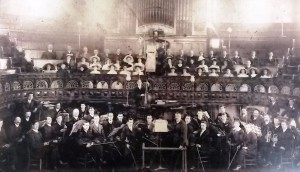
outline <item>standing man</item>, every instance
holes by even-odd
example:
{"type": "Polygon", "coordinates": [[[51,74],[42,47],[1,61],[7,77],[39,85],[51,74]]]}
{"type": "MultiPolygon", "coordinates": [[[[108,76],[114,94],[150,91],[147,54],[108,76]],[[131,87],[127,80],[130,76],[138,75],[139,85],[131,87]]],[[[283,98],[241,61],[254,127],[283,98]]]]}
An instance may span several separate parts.
{"type": "Polygon", "coordinates": [[[56,60],[57,59],[57,55],[55,51],[53,51],[53,45],[51,44],[49,44],[47,48],[47,51],[43,52],[42,57],[41,55],[41,59],[51,59],[56,60]]]}
{"type": "Polygon", "coordinates": [[[38,120],[39,120],[39,108],[38,110],[39,103],[35,100],[34,99],[33,93],[29,93],[26,101],[23,102],[23,109],[22,114],[25,114],[27,112],[31,112],[31,116],[33,119],[33,121],[38,120]]]}

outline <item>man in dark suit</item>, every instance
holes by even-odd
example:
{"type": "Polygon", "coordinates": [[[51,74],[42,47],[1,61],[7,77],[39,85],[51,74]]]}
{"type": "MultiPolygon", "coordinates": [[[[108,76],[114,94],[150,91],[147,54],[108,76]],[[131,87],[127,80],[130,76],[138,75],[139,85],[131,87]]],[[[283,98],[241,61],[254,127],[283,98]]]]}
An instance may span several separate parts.
{"type": "Polygon", "coordinates": [[[69,45],[67,45],[67,50],[64,52],[63,53],[61,59],[65,60],[67,57],[70,57],[71,60],[75,60],[75,56],[76,54],[72,51],[72,47],[69,45]]]}
{"type": "Polygon", "coordinates": [[[274,67],[278,64],[277,59],[276,60],[273,56],[273,52],[269,52],[268,57],[264,60],[264,64],[265,66],[269,66],[274,67]]]}
{"type": "Polygon", "coordinates": [[[33,158],[42,158],[43,156],[43,147],[44,143],[43,141],[42,134],[38,131],[39,127],[39,123],[37,120],[32,126],[32,128],[26,136],[27,150],[28,148],[29,158],[27,164],[27,168],[31,167],[30,166],[30,159],[33,158]]]}
{"type": "Polygon", "coordinates": [[[7,137],[9,144],[11,144],[12,145],[10,149],[12,158],[11,167],[14,171],[16,169],[15,166],[16,165],[18,161],[20,156],[18,156],[19,153],[22,148],[22,142],[24,138],[23,131],[22,133],[22,128],[20,124],[21,124],[21,119],[20,117],[16,117],[14,120],[14,124],[9,127],[7,133],[7,137]]]}
{"type": "Polygon", "coordinates": [[[234,65],[242,65],[243,63],[242,59],[239,55],[239,52],[236,50],[234,53],[234,57],[232,57],[233,66],[234,65]]]}
{"type": "Polygon", "coordinates": [[[76,150],[80,152],[79,156],[83,156],[87,153],[90,153],[95,159],[98,166],[99,164],[99,169],[100,167],[100,163],[104,162],[103,161],[102,159],[103,157],[103,153],[102,146],[100,145],[94,145],[100,142],[95,136],[93,133],[91,128],[89,122],[85,121],[83,125],[81,130],[78,133],[77,139],[77,143],[79,147],[79,150],[76,150]]]}
{"type": "Polygon", "coordinates": [[[49,43],[47,51],[43,52],[42,57],[41,55],[41,59],[55,59],[53,60],[57,59],[57,55],[55,51],[53,51],[53,46],[54,45],[50,44],[49,43]]]}
{"type": "Polygon", "coordinates": [[[43,147],[45,155],[46,156],[48,157],[48,163],[50,164],[50,168],[52,168],[56,169],[57,163],[56,161],[58,156],[58,145],[57,147],[58,140],[55,140],[58,138],[55,138],[55,131],[53,127],[52,126],[52,118],[49,116],[47,116],[45,125],[40,128],[40,131],[42,135],[44,143],[44,147],[43,147]]]}
{"type": "Polygon", "coordinates": [[[34,122],[32,116],[31,118],[31,113],[29,110],[28,113],[27,111],[23,117],[22,115],[21,122],[22,120],[21,125],[22,129],[24,134],[26,134],[31,128],[34,122]]]}
{"type": "Polygon", "coordinates": [[[27,112],[31,112],[31,116],[33,119],[34,120],[39,120],[38,117],[38,107],[39,103],[36,101],[34,99],[33,93],[29,93],[26,101],[23,102],[23,109],[22,114],[25,114],[27,112]]]}
{"type": "Polygon", "coordinates": [[[75,56],[76,54],[72,51],[72,47],[69,45],[68,44],[67,49],[63,54],[61,58],[67,66],[68,69],[71,70],[75,70],[76,65],[75,60],[75,56]]]}

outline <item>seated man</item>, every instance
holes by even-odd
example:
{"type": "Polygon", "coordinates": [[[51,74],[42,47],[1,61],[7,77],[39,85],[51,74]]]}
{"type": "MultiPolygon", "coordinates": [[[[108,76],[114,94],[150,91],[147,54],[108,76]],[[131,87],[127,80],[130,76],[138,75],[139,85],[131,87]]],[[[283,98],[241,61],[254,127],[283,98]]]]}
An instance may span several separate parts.
{"type": "Polygon", "coordinates": [[[57,163],[56,161],[58,157],[58,144],[57,146],[58,141],[56,137],[55,136],[55,131],[52,125],[52,118],[49,116],[47,116],[46,119],[46,123],[41,127],[39,131],[41,132],[44,144],[43,150],[44,148],[44,154],[47,158],[50,168],[52,168],[56,169],[57,167],[57,163]]]}
{"type": "MultiPolygon", "coordinates": [[[[233,170],[240,170],[242,166],[244,160],[246,156],[248,156],[256,158],[257,152],[257,137],[256,133],[254,133],[252,124],[248,124],[244,126],[246,131],[246,132],[243,139],[244,139],[243,142],[244,142],[242,146],[244,147],[240,148],[240,151],[237,152],[236,164],[236,168],[233,170]]],[[[242,135],[241,137],[243,137],[242,135]]]]}
{"type": "Polygon", "coordinates": [[[78,131],[77,139],[76,140],[79,147],[79,150],[78,150],[81,155],[79,156],[83,156],[87,153],[89,153],[94,157],[99,168],[102,166],[100,166],[101,164],[99,163],[103,162],[103,154],[102,145],[96,145],[100,143],[100,142],[95,135],[92,130],[88,121],[85,121],[83,125],[81,130],[78,131]]]}
{"type": "MultiPolygon", "coordinates": [[[[9,144],[7,137],[6,132],[3,126],[3,119],[0,118],[0,153],[1,151],[0,156],[0,161],[2,161],[2,162],[8,158],[9,153],[9,149],[11,145],[12,144],[9,144]]],[[[0,170],[2,170],[2,167],[0,167],[0,170]]]]}
{"type": "Polygon", "coordinates": [[[276,60],[273,56],[273,52],[269,52],[268,56],[269,57],[265,58],[264,63],[265,66],[273,66],[273,67],[277,65],[278,64],[277,59],[276,60]]]}
{"type": "Polygon", "coordinates": [[[277,165],[278,169],[282,169],[281,168],[280,158],[283,156],[292,157],[292,152],[293,150],[291,145],[293,145],[294,139],[293,135],[291,131],[288,127],[286,120],[284,120],[281,122],[282,132],[278,133],[278,139],[277,143],[273,145],[274,149],[272,156],[274,164],[275,165],[277,165]]]}
{"type": "Polygon", "coordinates": [[[206,153],[204,154],[209,154],[209,150],[211,146],[212,136],[210,131],[208,127],[207,126],[207,122],[205,121],[201,121],[200,126],[200,130],[196,135],[195,133],[195,138],[193,143],[192,144],[192,157],[191,159],[193,163],[191,169],[194,169],[196,165],[197,166],[199,162],[198,162],[200,157],[197,157],[201,155],[197,152],[202,153],[201,154],[206,153]]]}
{"type": "Polygon", "coordinates": [[[173,65],[170,69],[170,73],[166,74],[169,76],[178,76],[178,75],[175,71],[176,69],[173,65]]]}
{"type": "Polygon", "coordinates": [[[98,60],[98,57],[100,62],[99,52],[98,49],[94,49],[93,51],[93,55],[90,57],[89,58],[89,62],[93,63],[91,62],[93,62],[93,58],[96,57],[98,60]]]}
{"type": "Polygon", "coordinates": [[[26,137],[26,141],[29,153],[29,157],[27,165],[27,169],[29,169],[30,165],[30,159],[32,158],[34,159],[39,158],[43,158],[44,156],[44,152],[43,148],[44,144],[43,139],[41,132],[39,132],[39,123],[37,120],[32,126],[31,130],[27,133],[26,137]]]}
{"type": "Polygon", "coordinates": [[[41,55],[41,59],[57,59],[57,56],[55,51],[53,51],[53,45],[51,44],[49,44],[47,48],[47,51],[43,52],[42,57],[41,55]]]}
{"type": "Polygon", "coordinates": [[[184,63],[184,59],[180,58],[175,66],[176,70],[176,74],[177,73],[181,75],[183,71],[184,63]]]}

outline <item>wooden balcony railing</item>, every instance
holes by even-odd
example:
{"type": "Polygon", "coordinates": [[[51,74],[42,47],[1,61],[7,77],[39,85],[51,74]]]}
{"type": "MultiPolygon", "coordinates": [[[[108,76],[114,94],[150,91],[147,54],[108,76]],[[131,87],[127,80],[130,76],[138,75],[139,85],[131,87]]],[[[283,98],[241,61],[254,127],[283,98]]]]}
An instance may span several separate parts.
{"type": "MultiPolygon", "coordinates": [[[[179,104],[204,103],[226,103],[239,104],[262,105],[268,105],[268,96],[273,96],[278,97],[278,101],[285,103],[289,98],[300,99],[300,88],[298,84],[291,81],[274,78],[270,79],[252,79],[212,77],[195,77],[195,82],[191,82],[189,77],[165,77],[149,76],[148,81],[150,84],[149,94],[151,98],[149,103],[155,103],[155,100],[163,100],[175,102],[179,104]]],[[[133,76],[131,81],[126,81],[125,76],[119,75],[109,75],[105,74],[95,75],[85,75],[71,74],[67,77],[63,77],[56,74],[38,73],[32,73],[28,74],[20,74],[4,75],[0,76],[0,108],[4,107],[9,103],[16,101],[20,101],[25,99],[29,92],[33,92],[37,100],[68,102],[74,100],[82,101],[99,102],[124,103],[127,101],[127,93],[131,94],[136,86],[137,77],[133,76]],[[117,88],[113,88],[116,84],[117,88]]],[[[146,75],[139,78],[145,83],[146,81],[146,75]]],[[[129,96],[129,104],[134,102],[132,96],[129,96]]]]}

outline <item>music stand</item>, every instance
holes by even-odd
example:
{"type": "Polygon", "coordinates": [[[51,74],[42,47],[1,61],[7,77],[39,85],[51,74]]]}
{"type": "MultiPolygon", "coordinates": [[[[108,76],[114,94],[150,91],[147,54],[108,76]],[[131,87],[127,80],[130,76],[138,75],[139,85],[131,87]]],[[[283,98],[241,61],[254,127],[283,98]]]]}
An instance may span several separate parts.
{"type": "MultiPolygon", "coordinates": [[[[159,119],[158,119],[154,121],[154,127],[153,132],[158,133],[159,145],[160,148],[161,146],[161,133],[165,133],[168,132],[168,127],[167,129],[168,122],[167,120],[159,119]]],[[[159,164],[158,168],[155,169],[155,171],[163,170],[166,169],[162,167],[161,160],[162,162],[161,150],[159,150],[159,164]]]]}

